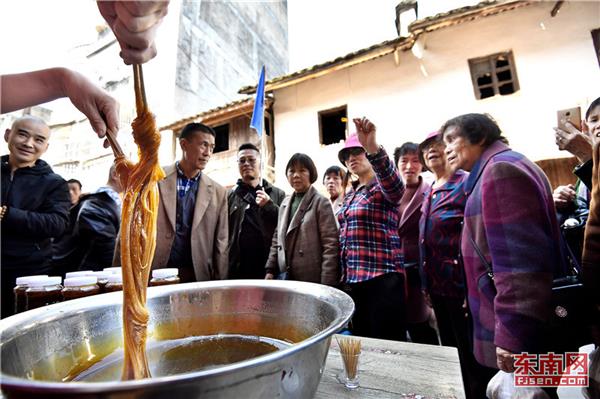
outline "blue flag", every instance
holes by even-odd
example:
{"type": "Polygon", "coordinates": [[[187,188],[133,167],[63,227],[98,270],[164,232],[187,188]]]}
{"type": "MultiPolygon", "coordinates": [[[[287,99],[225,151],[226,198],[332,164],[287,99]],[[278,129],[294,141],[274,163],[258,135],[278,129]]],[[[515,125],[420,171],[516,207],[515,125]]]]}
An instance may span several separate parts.
{"type": "Polygon", "coordinates": [[[254,129],[260,138],[262,136],[264,124],[264,102],[265,98],[264,94],[265,82],[265,67],[263,66],[260,73],[259,81],[257,86],[256,95],[252,118],[250,124],[250,128],[254,129]]]}

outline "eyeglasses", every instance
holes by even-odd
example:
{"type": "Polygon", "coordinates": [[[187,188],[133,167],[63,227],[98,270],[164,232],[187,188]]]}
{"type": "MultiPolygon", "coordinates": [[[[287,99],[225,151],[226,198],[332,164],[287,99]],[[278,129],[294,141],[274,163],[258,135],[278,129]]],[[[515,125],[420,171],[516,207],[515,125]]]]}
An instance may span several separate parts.
{"type": "Polygon", "coordinates": [[[366,151],[362,148],[358,147],[352,147],[354,148],[350,148],[345,151],[344,152],[343,157],[344,161],[347,161],[351,155],[356,157],[357,156],[358,156],[365,152],[366,151]]]}
{"type": "Polygon", "coordinates": [[[249,165],[255,165],[257,161],[257,159],[255,158],[239,158],[237,161],[239,165],[242,165],[247,163],[249,165]]]}

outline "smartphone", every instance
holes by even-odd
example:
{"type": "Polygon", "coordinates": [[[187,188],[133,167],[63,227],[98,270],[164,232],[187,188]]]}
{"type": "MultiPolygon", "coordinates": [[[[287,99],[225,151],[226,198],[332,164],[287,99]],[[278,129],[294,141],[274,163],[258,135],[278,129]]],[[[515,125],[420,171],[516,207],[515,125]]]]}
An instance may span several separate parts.
{"type": "Polygon", "coordinates": [[[558,127],[563,130],[567,131],[565,124],[568,121],[579,130],[581,131],[581,111],[579,107],[574,107],[576,108],[571,108],[557,111],[557,119],[558,127]]]}

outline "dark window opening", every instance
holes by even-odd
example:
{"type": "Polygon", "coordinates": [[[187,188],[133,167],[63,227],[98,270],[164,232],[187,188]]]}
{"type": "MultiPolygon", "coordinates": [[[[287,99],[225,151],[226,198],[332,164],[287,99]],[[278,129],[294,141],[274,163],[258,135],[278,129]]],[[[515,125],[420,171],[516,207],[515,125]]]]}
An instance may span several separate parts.
{"type": "Polygon", "coordinates": [[[499,88],[499,92],[501,95],[505,95],[510,94],[515,92],[514,88],[511,82],[507,84],[501,85],[499,88]]]}
{"type": "Polygon", "coordinates": [[[492,97],[496,95],[506,95],[514,93],[519,90],[519,87],[513,55],[511,51],[499,53],[475,59],[471,59],[468,61],[476,98],[481,99],[492,97]]]}
{"type": "Polygon", "coordinates": [[[486,74],[483,76],[478,77],[477,81],[478,85],[483,86],[481,85],[491,84],[492,82],[491,74],[486,74]]]}
{"type": "Polygon", "coordinates": [[[213,128],[216,134],[215,140],[215,144],[214,153],[226,151],[229,149],[229,124],[224,124],[226,125],[221,125],[213,128]]]}
{"type": "Polygon", "coordinates": [[[271,127],[269,118],[265,116],[264,119],[263,123],[264,131],[267,136],[270,136],[271,134],[271,127]]]}
{"type": "Polygon", "coordinates": [[[496,68],[500,68],[505,67],[509,65],[509,61],[507,60],[505,56],[499,56],[496,61],[496,68]]]}
{"type": "Polygon", "coordinates": [[[326,145],[338,143],[346,138],[347,118],[347,107],[346,105],[332,109],[318,112],[319,119],[320,139],[320,143],[326,145]]]}
{"type": "Polygon", "coordinates": [[[506,71],[499,72],[497,75],[498,79],[500,82],[505,81],[510,81],[512,78],[510,70],[506,70],[506,71]]]}
{"type": "Polygon", "coordinates": [[[591,31],[592,39],[596,56],[600,67],[600,28],[591,31]]]}
{"type": "Polygon", "coordinates": [[[489,88],[480,88],[480,99],[482,99],[495,96],[494,95],[494,91],[492,87],[487,87],[489,88]]]}

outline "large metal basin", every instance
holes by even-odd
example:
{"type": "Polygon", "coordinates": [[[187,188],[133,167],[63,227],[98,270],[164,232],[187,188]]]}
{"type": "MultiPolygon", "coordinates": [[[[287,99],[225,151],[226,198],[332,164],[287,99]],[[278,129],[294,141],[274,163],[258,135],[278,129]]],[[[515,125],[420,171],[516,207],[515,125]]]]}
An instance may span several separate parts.
{"type": "Polygon", "coordinates": [[[147,301],[151,316],[149,331],[153,340],[172,339],[198,335],[227,334],[258,335],[293,342],[289,347],[263,356],[211,369],[134,381],[88,382],[62,382],[63,378],[92,356],[102,357],[122,344],[122,293],[118,292],[70,301],[26,312],[0,321],[1,382],[2,392],[6,397],[81,398],[276,398],[309,398],[314,396],[322,374],[332,335],[346,324],[354,311],[354,304],[348,295],[336,289],[316,284],[291,281],[231,280],[184,284],[150,288],[147,301]]]}

